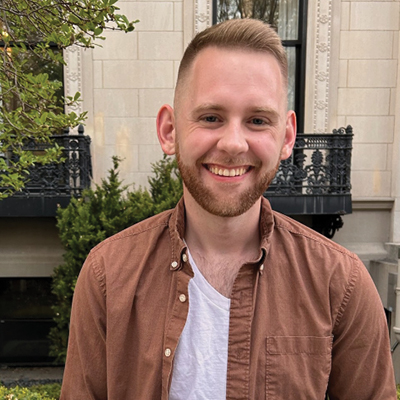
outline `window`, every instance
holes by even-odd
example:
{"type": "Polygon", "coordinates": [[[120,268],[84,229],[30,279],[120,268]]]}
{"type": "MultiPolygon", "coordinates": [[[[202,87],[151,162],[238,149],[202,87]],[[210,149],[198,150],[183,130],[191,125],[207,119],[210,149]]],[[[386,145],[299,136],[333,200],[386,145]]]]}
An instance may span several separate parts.
{"type": "Polygon", "coordinates": [[[304,127],[304,94],[305,72],[305,64],[307,13],[307,0],[213,0],[213,23],[221,22],[228,19],[241,18],[252,18],[259,19],[272,25],[280,36],[283,44],[287,51],[289,68],[289,89],[288,93],[289,107],[296,111],[298,122],[298,131],[303,133],[304,127]]]}
{"type": "Polygon", "coordinates": [[[0,278],[0,363],[8,364],[29,363],[45,363],[54,362],[53,358],[49,356],[49,350],[50,342],[48,337],[50,330],[55,324],[52,319],[53,313],[51,306],[54,302],[54,296],[51,292],[51,278],[0,278]]]}

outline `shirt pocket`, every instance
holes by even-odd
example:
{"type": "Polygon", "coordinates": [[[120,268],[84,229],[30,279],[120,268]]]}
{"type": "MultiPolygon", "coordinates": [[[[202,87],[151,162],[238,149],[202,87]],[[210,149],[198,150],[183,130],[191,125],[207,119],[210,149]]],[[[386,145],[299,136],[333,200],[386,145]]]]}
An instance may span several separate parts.
{"type": "Polygon", "coordinates": [[[299,400],[323,400],[326,392],[331,366],[332,337],[294,336],[271,336],[266,338],[266,400],[288,400],[292,399],[299,400]]]}

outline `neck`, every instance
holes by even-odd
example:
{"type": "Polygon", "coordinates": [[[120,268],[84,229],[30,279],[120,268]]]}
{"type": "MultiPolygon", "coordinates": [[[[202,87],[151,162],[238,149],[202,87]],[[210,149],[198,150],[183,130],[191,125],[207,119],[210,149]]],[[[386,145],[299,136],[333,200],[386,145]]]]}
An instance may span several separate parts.
{"type": "Polygon", "coordinates": [[[259,226],[259,222],[261,206],[261,199],[258,200],[248,211],[241,215],[234,217],[222,217],[211,214],[198,205],[191,195],[186,191],[184,195],[186,214],[186,226],[185,239],[188,244],[189,248],[193,248],[204,254],[227,254],[248,255],[257,256],[260,242],[259,226]]]}

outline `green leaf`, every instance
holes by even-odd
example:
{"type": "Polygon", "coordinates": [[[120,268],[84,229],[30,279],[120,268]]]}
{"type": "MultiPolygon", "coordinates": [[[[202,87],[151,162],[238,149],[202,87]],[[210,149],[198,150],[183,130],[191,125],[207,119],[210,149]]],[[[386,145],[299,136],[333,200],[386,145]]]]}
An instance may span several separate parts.
{"type": "Polygon", "coordinates": [[[80,24],[81,20],[77,17],[75,15],[71,14],[69,17],[69,21],[75,24],[80,24]]]}
{"type": "Polygon", "coordinates": [[[103,30],[103,28],[99,27],[95,28],[93,31],[94,35],[96,35],[97,36],[102,34],[103,30]]]}

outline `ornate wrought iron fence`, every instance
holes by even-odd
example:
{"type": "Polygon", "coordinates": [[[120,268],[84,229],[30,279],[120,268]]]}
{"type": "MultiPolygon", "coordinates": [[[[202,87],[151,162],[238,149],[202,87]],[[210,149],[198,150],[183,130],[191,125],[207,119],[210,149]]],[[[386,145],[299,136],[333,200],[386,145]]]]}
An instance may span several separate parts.
{"type": "Polygon", "coordinates": [[[353,135],[351,125],[346,128],[335,129],[331,134],[298,134],[292,155],[289,159],[282,161],[275,177],[265,195],[278,210],[287,214],[343,214],[351,212],[351,183],[350,179],[352,142],[353,135]]]}
{"type": "MultiPolygon", "coordinates": [[[[79,197],[84,189],[90,187],[92,172],[90,148],[90,137],[84,135],[84,129],[81,125],[78,130],[78,135],[68,134],[68,130],[64,131],[64,134],[52,136],[53,142],[58,144],[62,149],[62,161],[58,163],[52,163],[45,165],[36,165],[30,168],[27,177],[27,182],[24,188],[10,197],[0,202],[0,216],[48,216],[55,215],[55,210],[58,205],[66,206],[72,196],[79,197]]],[[[24,146],[25,150],[41,153],[52,144],[36,143],[33,139],[24,146]]]]}
{"type": "MultiPolygon", "coordinates": [[[[90,147],[90,136],[83,136],[83,126],[78,135],[73,135],[67,134],[52,136],[53,141],[63,148],[62,155],[63,161],[59,163],[53,163],[46,165],[36,165],[29,170],[29,176],[25,188],[14,194],[14,197],[20,197],[43,196],[49,197],[56,196],[79,196],[84,189],[89,187],[92,174],[90,147]]],[[[50,144],[37,144],[32,140],[25,146],[25,150],[37,152],[44,151],[50,144]]]]}

